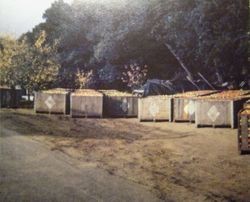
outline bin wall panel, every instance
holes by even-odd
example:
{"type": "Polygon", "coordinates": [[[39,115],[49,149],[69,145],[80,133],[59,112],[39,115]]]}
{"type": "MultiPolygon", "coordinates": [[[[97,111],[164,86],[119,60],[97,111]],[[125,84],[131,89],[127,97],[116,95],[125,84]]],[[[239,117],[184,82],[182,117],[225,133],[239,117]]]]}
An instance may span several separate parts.
{"type": "Polygon", "coordinates": [[[233,128],[237,127],[237,114],[239,110],[243,107],[244,99],[240,100],[196,100],[196,112],[195,123],[197,127],[200,126],[211,126],[218,127],[229,126],[233,128]]]}
{"type": "Polygon", "coordinates": [[[195,100],[190,98],[174,98],[173,105],[173,120],[176,121],[187,121],[194,122],[195,120],[195,100]]]}
{"type": "Polygon", "coordinates": [[[139,105],[138,103],[139,108],[138,113],[138,117],[140,121],[162,121],[166,120],[171,121],[172,117],[172,99],[166,96],[149,96],[151,97],[141,98],[139,100],[139,105]]]}
{"type": "Polygon", "coordinates": [[[137,97],[129,96],[108,96],[104,95],[104,102],[103,106],[104,114],[106,117],[137,117],[138,115],[138,99],[137,97]]]}
{"type": "Polygon", "coordinates": [[[70,113],[72,117],[102,117],[103,115],[103,96],[73,96],[72,94],[71,99],[71,111],[70,113]]]}
{"type": "Polygon", "coordinates": [[[64,114],[68,114],[69,112],[70,101],[68,92],[64,94],[50,93],[36,92],[35,95],[35,99],[34,108],[35,112],[40,113],[45,113],[64,114]]]}

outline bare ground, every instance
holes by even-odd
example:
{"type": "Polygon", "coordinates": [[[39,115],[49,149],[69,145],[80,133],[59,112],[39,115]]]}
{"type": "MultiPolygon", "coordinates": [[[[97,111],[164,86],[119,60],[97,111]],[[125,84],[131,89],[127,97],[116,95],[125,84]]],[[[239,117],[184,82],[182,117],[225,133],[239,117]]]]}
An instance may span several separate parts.
{"type": "Polygon", "coordinates": [[[97,167],[107,170],[110,174],[119,176],[140,184],[147,186],[156,196],[163,200],[184,201],[249,201],[250,197],[250,155],[239,156],[237,150],[237,130],[216,128],[218,129],[206,128],[197,129],[194,125],[187,123],[168,123],[164,122],[156,123],[140,123],[135,119],[73,119],[69,117],[50,115],[36,115],[30,110],[0,110],[0,117],[1,123],[5,127],[21,133],[41,142],[48,144],[52,150],[58,150],[63,152],[76,159],[94,164],[97,167]]]}

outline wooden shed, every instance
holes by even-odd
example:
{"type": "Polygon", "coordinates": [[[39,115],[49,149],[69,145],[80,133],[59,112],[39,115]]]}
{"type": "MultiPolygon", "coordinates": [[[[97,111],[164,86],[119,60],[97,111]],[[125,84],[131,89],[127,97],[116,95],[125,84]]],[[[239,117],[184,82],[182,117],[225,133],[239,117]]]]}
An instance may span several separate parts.
{"type": "Polygon", "coordinates": [[[46,90],[46,91],[35,92],[34,108],[35,112],[40,113],[62,114],[69,114],[70,110],[70,90],[66,89],[57,88],[57,89],[46,90]]]}
{"type": "Polygon", "coordinates": [[[138,102],[138,117],[139,121],[171,121],[172,119],[172,98],[171,96],[163,95],[159,95],[155,96],[149,96],[144,98],[140,98],[138,102]]]}
{"type": "Polygon", "coordinates": [[[70,113],[72,117],[100,117],[100,119],[103,115],[103,94],[97,91],[89,89],[83,89],[81,90],[77,90],[73,93],[72,93],[70,97],[71,99],[70,104],[70,113]]]}
{"type": "Polygon", "coordinates": [[[214,94],[200,98],[196,98],[196,112],[195,123],[197,127],[203,126],[222,127],[229,127],[233,128],[237,127],[237,115],[240,109],[242,109],[244,103],[248,98],[249,100],[249,91],[222,91],[224,92],[214,94]]]}
{"type": "Polygon", "coordinates": [[[117,91],[118,90],[99,90],[104,96],[103,108],[103,112],[105,117],[137,117],[138,115],[138,98],[135,96],[129,93],[117,91]]]}

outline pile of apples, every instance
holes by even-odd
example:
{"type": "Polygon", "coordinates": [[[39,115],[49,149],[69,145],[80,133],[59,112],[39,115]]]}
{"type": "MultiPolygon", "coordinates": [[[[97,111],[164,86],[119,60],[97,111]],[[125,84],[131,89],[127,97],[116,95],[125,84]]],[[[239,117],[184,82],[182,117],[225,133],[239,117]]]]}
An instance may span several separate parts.
{"type": "Polygon", "coordinates": [[[69,90],[68,89],[58,88],[54,88],[56,89],[52,89],[43,91],[43,93],[52,94],[65,94],[69,92],[69,90]]]}
{"type": "Polygon", "coordinates": [[[211,94],[216,92],[217,91],[207,90],[203,90],[199,91],[191,91],[187,92],[174,95],[174,97],[181,98],[189,98],[202,96],[211,94]]]}
{"type": "Polygon", "coordinates": [[[107,96],[117,96],[119,97],[122,96],[120,97],[125,96],[134,96],[132,94],[125,92],[123,92],[115,90],[99,90],[99,92],[100,92],[107,96]]]}
{"type": "Polygon", "coordinates": [[[224,99],[230,99],[241,98],[241,97],[249,95],[250,97],[250,91],[236,90],[229,90],[227,91],[223,91],[219,93],[213,94],[212,93],[209,97],[208,95],[209,98],[213,98],[217,99],[215,98],[224,99]]]}
{"type": "Polygon", "coordinates": [[[80,90],[76,90],[72,95],[77,96],[101,96],[103,95],[99,92],[95,90],[89,89],[78,89],[80,90]]]}

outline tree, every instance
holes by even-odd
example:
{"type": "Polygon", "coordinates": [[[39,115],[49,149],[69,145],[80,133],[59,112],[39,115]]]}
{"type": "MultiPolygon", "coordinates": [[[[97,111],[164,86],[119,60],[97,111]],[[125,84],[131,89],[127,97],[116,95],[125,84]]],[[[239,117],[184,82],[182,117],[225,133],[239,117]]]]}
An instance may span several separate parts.
{"type": "Polygon", "coordinates": [[[23,86],[24,84],[22,78],[24,73],[23,72],[21,67],[25,62],[26,56],[27,46],[23,43],[18,42],[18,41],[10,36],[5,36],[0,38],[0,48],[1,46],[0,55],[0,81],[1,85],[6,85],[14,89],[16,85],[20,85],[23,86]]]}
{"type": "Polygon", "coordinates": [[[148,71],[148,67],[147,65],[141,66],[135,63],[129,65],[125,65],[124,70],[124,71],[121,78],[124,83],[126,83],[126,84],[129,88],[134,89],[142,86],[142,85],[146,80],[147,75],[148,71]]]}
{"type": "Polygon", "coordinates": [[[88,88],[90,85],[93,79],[93,72],[92,70],[88,72],[85,73],[80,71],[80,70],[79,68],[76,74],[76,79],[77,87],[81,89],[88,88]]]}
{"type": "Polygon", "coordinates": [[[247,18],[248,8],[246,0],[233,1],[221,0],[215,0],[211,1],[207,0],[195,0],[181,1],[179,0],[174,2],[158,0],[153,6],[155,8],[151,10],[156,14],[153,19],[154,22],[153,35],[159,40],[170,45],[178,56],[190,69],[192,73],[201,72],[209,77],[209,79],[216,80],[215,76],[216,71],[222,78],[222,82],[228,81],[232,77],[239,84],[247,66],[247,39],[246,35],[247,31],[247,18]]]}
{"type": "Polygon", "coordinates": [[[26,63],[22,66],[24,67],[23,72],[24,73],[23,78],[26,82],[26,83],[25,87],[29,89],[34,90],[46,89],[51,87],[56,86],[57,78],[60,65],[58,62],[56,55],[57,45],[56,43],[51,46],[45,43],[47,35],[45,31],[41,31],[36,40],[34,45],[29,47],[29,49],[27,53],[29,60],[26,60],[26,63]]]}
{"type": "MultiPolygon", "coordinates": [[[[147,78],[170,79],[184,69],[191,81],[196,80],[200,72],[211,83],[220,85],[227,81],[234,81],[236,86],[249,75],[247,56],[247,31],[248,9],[248,0],[229,1],[224,0],[136,0],[111,1],[108,3],[76,0],[70,5],[60,0],[52,4],[50,8],[45,11],[44,16],[45,21],[34,28],[32,32],[27,33],[19,39],[25,39],[35,53],[34,46],[41,32],[45,31],[46,35],[42,47],[52,47],[49,58],[58,63],[58,75],[55,83],[61,87],[74,88],[79,87],[78,70],[83,73],[92,71],[92,75],[95,80],[95,87],[109,88],[115,86],[122,88],[121,74],[124,70],[124,65],[135,63],[149,65],[147,78]]],[[[44,60],[39,56],[35,61],[44,60]]],[[[39,55],[49,55],[38,51],[39,55]]],[[[31,54],[31,58],[35,58],[35,54],[31,54]]],[[[30,64],[34,66],[39,64],[30,64]]]]}
{"type": "Polygon", "coordinates": [[[14,39],[10,37],[6,37],[0,38],[0,44],[1,48],[0,57],[1,58],[0,65],[0,78],[1,84],[4,84],[13,88],[17,85],[19,85],[24,88],[32,91],[33,90],[45,89],[46,88],[53,87],[56,83],[58,72],[60,65],[58,64],[55,52],[56,48],[56,44],[53,46],[44,45],[46,38],[46,34],[43,30],[37,38],[34,45],[32,46],[26,42],[25,38],[20,41],[14,39]]]}

